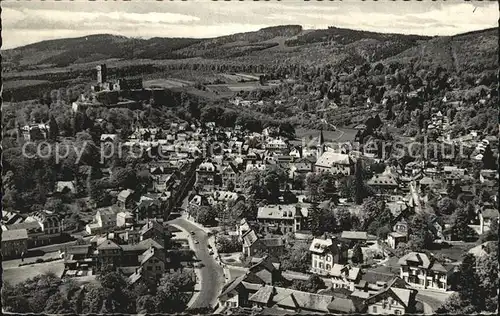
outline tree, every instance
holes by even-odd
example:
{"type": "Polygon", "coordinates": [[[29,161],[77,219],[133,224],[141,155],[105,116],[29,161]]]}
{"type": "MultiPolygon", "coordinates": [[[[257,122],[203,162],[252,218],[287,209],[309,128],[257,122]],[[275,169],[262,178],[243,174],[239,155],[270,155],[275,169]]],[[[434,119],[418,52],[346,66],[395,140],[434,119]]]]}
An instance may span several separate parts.
{"type": "Polygon", "coordinates": [[[289,204],[296,203],[298,202],[298,198],[289,190],[288,189],[284,191],[282,195],[283,197],[283,201],[285,204],[289,204]]]}
{"type": "Polygon", "coordinates": [[[357,159],[356,163],[355,172],[355,178],[354,189],[355,191],[354,202],[358,205],[362,204],[363,201],[366,196],[366,192],[365,187],[363,180],[363,176],[362,163],[361,159],[357,159]]]}
{"type": "Polygon", "coordinates": [[[56,141],[59,134],[59,129],[56,121],[53,115],[50,116],[49,125],[49,140],[53,141],[54,142],[56,141]]]}
{"type": "Polygon", "coordinates": [[[319,276],[315,274],[313,274],[307,279],[309,280],[294,280],[292,283],[292,289],[294,289],[300,291],[312,293],[316,293],[320,290],[326,288],[326,286],[324,280],[319,276]]]}
{"type": "Polygon", "coordinates": [[[313,236],[317,236],[321,235],[325,233],[333,233],[339,231],[335,214],[334,210],[329,207],[329,205],[319,207],[313,206],[309,216],[311,217],[310,222],[310,228],[313,236]]]}
{"type": "Polygon", "coordinates": [[[61,293],[57,293],[51,296],[50,296],[45,307],[44,312],[50,314],[70,314],[75,313],[70,303],[66,297],[64,297],[61,293]]]}
{"type": "Polygon", "coordinates": [[[364,261],[363,255],[361,247],[359,243],[358,243],[354,246],[353,251],[352,257],[351,259],[353,263],[358,264],[363,263],[364,261]]]}
{"type": "Polygon", "coordinates": [[[189,298],[189,296],[185,293],[194,290],[195,278],[194,273],[189,273],[177,271],[173,273],[165,274],[160,280],[155,299],[155,308],[158,313],[171,313],[184,311],[189,298]]]}
{"type": "Polygon", "coordinates": [[[483,309],[481,295],[482,297],[479,281],[476,275],[476,261],[474,255],[468,253],[463,256],[461,265],[460,265],[458,285],[458,292],[461,300],[468,302],[478,311],[482,311],[483,309]]]}
{"type": "Polygon", "coordinates": [[[340,230],[344,231],[348,231],[352,229],[353,227],[353,217],[349,210],[346,208],[338,208],[337,211],[336,216],[339,229],[340,230]]]}
{"type": "Polygon", "coordinates": [[[283,169],[278,167],[273,167],[263,171],[263,184],[267,191],[268,200],[272,202],[278,202],[280,195],[280,190],[281,186],[285,183],[287,179],[287,175],[283,169]]]}
{"type": "Polygon", "coordinates": [[[409,226],[409,230],[410,234],[409,239],[411,242],[412,250],[417,251],[421,251],[424,249],[428,249],[433,243],[434,237],[429,228],[429,224],[430,220],[426,214],[418,213],[412,219],[409,226]]]}
{"type": "Polygon", "coordinates": [[[136,189],[138,181],[137,180],[137,176],[135,170],[131,168],[133,167],[129,167],[123,168],[119,167],[114,170],[113,169],[111,180],[114,186],[121,188],[132,189],[136,189]]]}
{"type": "Polygon", "coordinates": [[[467,301],[463,301],[458,293],[452,293],[446,300],[436,311],[436,314],[443,314],[464,315],[471,314],[475,312],[474,307],[467,301]]]}
{"type": "Polygon", "coordinates": [[[259,171],[254,170],[252,171],[244,173],[242,179],[242,185],[245,195],[249,196],[250,198],[258,200],[266,198],[266,195],[263,184],[263,180],[259,171]]]}
{"type": "Polygon", "coordinates": [[[469,227],[470,220],[469,219],[469,212],[466,207],[458,207],[453,214],[451,230],[451,235],[453,240],[458,240],[467,241],[469,237],[474,236],[474,230],[469,227]]]}
{"type": "Polygon", "coordinates": [[[92,284],[88,286],[87,285],[84,297],[82,301],[82,313],[97,313],[101,311],[103,305],[108,293],[100,284],[92,284]]]}
{"type": "Polygon", "coordinates": [[[308,197],[313,201],[319,202],[334,197],[336,193],[335,182],[335,176],[328,172],[323,173],[312,173],[307,176],[305,181],[305,185],[308,197]]]}
{"type": "Polygon", "coordinates": [[[442,214],[451,215],[454,211],[456,208],[455,202],[451,199],[447,197],[443,197],[445,198],[440,199],[437,204],[437,208],[438,214],[442,214]]]}
{"type": "Polygon", "coordinates": [[[498,229],[499,229],[497,221],[492,221],[491,226],[490,224],[490,229],[487,231],[482,235],[481,236],[481,240],[482,242],[491,241],[498,241],[498,229]]]}
{"type": "Polygon", "coordinates": [[[411,244],[402,242],[398,244],[395,250],[396,256],[400,258],[401,257],[411,252],[412,250],[411,244]]]}
{"type": "Polygon", "coordinates": [[[490,146],[491,145],[487,145],[484,151],[482,160],[483,164],[483,169],[493,169],[493,170],[497,169],[496,164],[497,166],[497,159],[495,158],[490,146]]]}
{"type": "Polygon", "coordinates": [[[487,255],[478,258],[477,261],[476,275],[479,282],[481,298],[485,300],[481,303],[482,311],[493,312],[497,309],[498,305],[499,272],[498,257],[498,246],[493,243],[495,249],[491,249],[487,255]]]}
{"type": "Polygon", "coordinates": [[[211,226],[216,224],[217,211],[212,207],[210,206],[201,206],[197,211],[196,218],[198,223],[203,224],[201,225],[211,226]]]}
{"type": "MultiPolygon", "coordinates": [[[[361,221],[363,230],[366,230],[374,220],[375,221],[380,220],[382,224],[386,224],[392,220],[392,214],[386,208],[385,202],[377,198],[372,197],[367,199],[363,202],[362,208],[361,221]]],[[[374,232],[379,228],[377,226],[374,232]]]]}
{"type": "Polygon", "coordinates": [[[239,242],[237,237],[235,236],[227,237],[229,236],[221,236],[217,238],[217,249],[219,253],[231,253],[241,251],[242,247],[242,246],[241,242],[239,242]]]}
{"type": "Polygon", "coordinates": [[[287,248],[285,253],[280,257],[280,261],[282,265],[282,270],[291,270],[301,272],[305,272],[309,271],[310,267],[309,245],[305,243],[297,242],[290,248],[287,248]]]}
{"type": "Polygon", "coordinates": [[[139,314],[156,313],[156,306],[155,297],[149,294],[144,295],[140,296],[136,299],[136,312],[139,314]]]}

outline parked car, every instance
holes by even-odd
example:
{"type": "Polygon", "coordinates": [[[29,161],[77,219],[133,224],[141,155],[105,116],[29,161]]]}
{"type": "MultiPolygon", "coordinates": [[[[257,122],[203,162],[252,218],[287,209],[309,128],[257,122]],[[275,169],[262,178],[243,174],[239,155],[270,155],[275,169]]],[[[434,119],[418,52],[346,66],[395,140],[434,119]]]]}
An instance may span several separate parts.
{"type": "Polygon", "coordinates": [[[194,240],[195,245],[196,244],[199,244],[199,241],[198,240],[194,240]]]}
{"type": "Polygon", "coordinates": [[[195,232],[193,231],[190,232],[191,235],[195,235],[195,232]]]}
{"type": "Polygon", "coordinates": [[[203,268],[204,266],[204,264],[200,262],[201,263],[196,263],[195,266],[197,268],[203,268]]]}
{"type": "Polygon", "coordinates": [[[210,250],[209,253],[211,255],[215,254],[214,253],[213,250],[210,250]]]}

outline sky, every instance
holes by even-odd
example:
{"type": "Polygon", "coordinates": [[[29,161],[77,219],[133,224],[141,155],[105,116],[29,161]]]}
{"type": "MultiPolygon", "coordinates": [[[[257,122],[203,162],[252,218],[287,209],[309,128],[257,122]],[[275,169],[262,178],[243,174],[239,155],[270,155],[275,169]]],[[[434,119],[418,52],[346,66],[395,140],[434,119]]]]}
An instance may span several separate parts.
{"type": "Polygon", "coordinates": [[[261,28],[276,25],[299,24],[308,29],[318,29],[332,26],[381,32],[428,35],[451,35],[498,26],[499,10],[497,1],[476,1],[466,2],[462,0],[416,1],[365,1],[357,0],[317,1],[287,0],[263,2],[245,1],[212,1],[208,0],[166,1],[145,0],[113,1],[64,0],[60,1],[30,1],[2,0],[2,49],[12,48],[44,40],[71,37],[78,37],[93,34],[112,34],[143,38],[158,37],[189,37],[202,38],[219,36],[242,32],[255,31],[261,28]]]}

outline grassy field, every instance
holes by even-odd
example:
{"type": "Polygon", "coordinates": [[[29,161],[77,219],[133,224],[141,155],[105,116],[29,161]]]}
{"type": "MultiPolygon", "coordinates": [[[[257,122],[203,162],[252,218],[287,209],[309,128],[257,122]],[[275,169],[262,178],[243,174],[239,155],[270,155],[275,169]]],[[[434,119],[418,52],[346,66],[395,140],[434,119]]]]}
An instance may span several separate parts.
{"type": "Polygon", "coordinates": [[[56,276],[61,276],[64,269],[64,265],[62,259],[59,261],[55,261],[44,263],[42,263],[25,266],[13,268],[7,268],[3,270],[3,281],[8,282],[12,284],[17,284],[24,281],[28,279],[47,272],[52,272],[56,274],[56,276]]]}
{"type": "Polygon", "coordinates": [[[260,83],[256,81],[239,83],[224,84],[212,85],[208,85],[207,88],[214,90],[224,89],[225,91],[228,89],[233,92],[246,91],[251,91],[259,89],[263,89],[264,90],[273,88],[273,85],[263,85],[265,86],[260,85],[260,83]]]}
{"type": "Polygon", "coordinates": [[[431,250],[432,253],[436,255],[439,254],[449,258],[454,261],[458,261],[461,260],[462,255],[466,253],[472,248],[480,244],[479,242],[451,242],[452,246],[450,248],[446,248],[435,250],[431,250]]]}
{"type": "Polygon", "coordinates": [[[50,82],[46,80],[11,80],[13,81],[8,81],[4,82],[4,89],[8,90],[9,89],[14,89],[23,87],[32,86],[48,83],[50,82]]]}
{"type": "MultiPolygon", "coordinates": [[[[357,131],[353,129],[345,128],[339,128],[335,131],[330,131],[324,130],[323,133],[326,142],[343,142],[350,141],[354,140],[357,131]]],[[[296,132],[296,141],[300,142],[303,138],[307,141],[310,137],[315,138],[319,137],[320,131],[321,130],[311,129],[298,128],[295,132],[296,132]]]]}
{"type": "Polygon", "coordinates": [[[143,85],[144,85],[145,88],[154,88],[152,87],[161,88],[168,88],[183,87],[188,86],[194,84],[191,82],[187,81],[178,79],[166,78],[164,79],[157,79],[144,81],[143,85]]]}

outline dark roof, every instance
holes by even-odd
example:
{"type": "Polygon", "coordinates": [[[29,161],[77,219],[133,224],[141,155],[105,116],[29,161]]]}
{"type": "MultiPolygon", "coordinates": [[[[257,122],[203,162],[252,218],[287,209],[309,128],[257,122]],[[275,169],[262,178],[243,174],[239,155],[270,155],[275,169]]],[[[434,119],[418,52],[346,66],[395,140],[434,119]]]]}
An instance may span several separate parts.
{"type": "Polygon", "coordinates": [[[390,274],[386,273],[378,272],[371,270],[365,270],[367,271],[363,271],[362,280],[366,281],[366,282],[374,284],[378,281],[386,282],[390,282],[395,276],[394,274],[390,274]]]}
{"type": "Polygon", "coordinates": [[[224,286],[219,297],[221,297],[231,292],[236,289],[238,285],[240,285],[243,280],[245,279],[246,275],[247,274],[244,274],[234,279],[224,286]]]}
{"type": "Polygon", "coordinates": [[[66,249],[65,250],[66,254],[76,254],[83,255],[88,253],[91,245],[74,245],[66,249]]]}
{"type": "Polygon", "coordinates": [[[265,308],[257,315],[295,315],[298,313],[287,310],[284,310],[277,307],[273,307],[269,308],[265,308]]]}
{"type": "Polygon", "coordinates": [[[100,250],[109,250],[113,249],[117,250],[122,248],[111,240],[106,240],[99,245],[98,245],[97,249],[100,250]]]}
{"type": "Polygon", "coordinates": [[[328,305],[328,310],[334,312],[346,313],[361,312],[364,308],[364,304],[363,306],[362,300],[355,297],[346,298],[342,297],[333,297],[333,299],[328,305]]]}
{"type": "Polygon", "coordinates": [[[29,222],[24,222],[16,224],[9,225],[5,226],[9,229],[7,230],[14,230],[25,229],[28,231],[37,230],[41,230],[42,229],[40,225],[37,221],[31,221],[29,222]]]}
{"type": "Polygon", "coordinates": [[[270,256],[265,256],[259,261],[250,267],[249,270],[252,271],[261,267],[271,272],[272,272],[276,269],[273,263],[269,257],[270,256]]]}
{"type": "Polygon", "coordinates": [[[284,243],[282,239],[280,238],[264,238],[260,240],[266,247],[280,247],[284,245],[284,243]]]}

